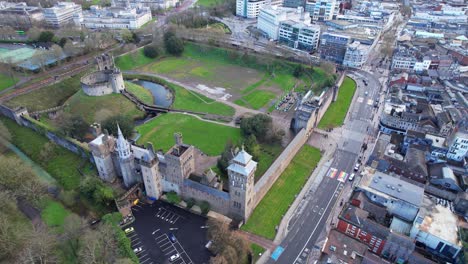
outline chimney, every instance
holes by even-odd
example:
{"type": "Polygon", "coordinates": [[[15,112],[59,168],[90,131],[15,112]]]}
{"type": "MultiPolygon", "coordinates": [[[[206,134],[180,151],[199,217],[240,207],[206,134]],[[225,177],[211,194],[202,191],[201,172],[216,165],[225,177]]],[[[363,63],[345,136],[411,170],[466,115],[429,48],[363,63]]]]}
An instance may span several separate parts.
{"type": "Polygon", "coordinates": [[[183,144],[183,140],[182,135],[180,132],[176,132],[175,134],[174,132],[174,136],[176,145],[180,146],[181,145],[183,144]]]}

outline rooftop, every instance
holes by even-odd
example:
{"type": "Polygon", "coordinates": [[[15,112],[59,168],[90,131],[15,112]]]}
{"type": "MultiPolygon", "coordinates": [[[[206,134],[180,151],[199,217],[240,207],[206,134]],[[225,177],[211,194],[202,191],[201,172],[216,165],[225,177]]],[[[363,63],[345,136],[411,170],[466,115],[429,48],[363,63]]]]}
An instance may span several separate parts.
{"type": "Polygon", "coordinates": [[[361,263],[362,259],[360,256],[364,255],[367,250],[368,246],[346,235],[341,233],[336,230],[331,230],[328,236],[327,242],[322,252],[332,259],[338,259],[333,263],[340,263],[339,260],[344,261],[347,263],[361,263]]]}
{"type": "Polygon", "coordinates": [[[401,200],[405,201],[414,205],[419,206],[422,202],[423,197],[424,193],[424,188],[420,187],[384,173],[376,171],[368,187],[382,193],[401,200]]]}
{"type": "Polygon", "coordinates": [[[435,202],[434,199],[424,195],[423,203],[421,207],[417,218],[422,217],[422,222],[418,223],[416,220],[415,225],[420,230],[435,236],[448,242],[454,245],[461,245],[461,244],[458,238],[458,220],[456,215],[449,208],[435,202]]]}

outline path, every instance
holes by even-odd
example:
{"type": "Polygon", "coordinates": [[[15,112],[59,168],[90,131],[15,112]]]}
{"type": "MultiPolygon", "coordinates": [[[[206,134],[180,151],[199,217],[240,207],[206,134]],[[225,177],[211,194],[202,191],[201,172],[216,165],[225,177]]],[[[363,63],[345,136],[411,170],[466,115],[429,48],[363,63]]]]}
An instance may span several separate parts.
{"type": "Polygon", "coordinates": [[[212,120],[206,119],[203,118],[198,115],[189,113],[183,113],[181,114],[189,115],[195,117],[200,120],[202,120],[202,121],[216,124],[224,126],[235,127],[233,128],[238,128],[238,126],[234,125],[232,121],[228,123],[225,123],[212,120]]]}
{"type": "MultiPolygon", "coordinates": [[[[131,70],[129,71],[124,71],[123,74],[145,75],[163,79],[169,82],[173,83],[182,87],[190,91],[193,91],[202,94],[207,97],[232,107],[235,109],[235,117],[240,117],[248,113],[253,114],[266,114],[258,110],[251,109],[244,107],[238,105],[230,101],[220,99],[220,98],[210,93],[203,91],[199,89],[194,86],[186,84],[171,78],[164,75],[144,71],[136,70],[131,70]]],[[[286,120],[285,118],[274,115],[270,115],[276,124],[279,124],[284,130],[284,124],[287,123],[287,127],[289,127],[290,120],[286,120]]],[[[231,126],[235,126],[235,118],[228,124],[231,126]]]]}
{"type": "Polygon", "coordinates": [[[274,250],[277,245],[272,241],[260,236],[247,232],[240,230],[238,231],[236,231],[236,232],[247,240],[252,243],[254,243],[266,249],[271,251],[274,250]]]}

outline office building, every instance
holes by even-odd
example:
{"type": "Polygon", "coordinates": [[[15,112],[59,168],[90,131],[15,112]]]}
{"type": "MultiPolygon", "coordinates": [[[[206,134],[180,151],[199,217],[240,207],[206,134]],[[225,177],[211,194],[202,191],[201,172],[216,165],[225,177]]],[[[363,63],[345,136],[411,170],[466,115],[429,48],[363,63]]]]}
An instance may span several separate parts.
{"type": "Polygon", "coordinates": [[[49,27],[56,28],[60,28],[66,25],[73,23],[74,17],[82,17],[82,9],[81,5],[78,5],[72,2],[60,2],[52,7],[43,9],[44,18],[49,27]]]}

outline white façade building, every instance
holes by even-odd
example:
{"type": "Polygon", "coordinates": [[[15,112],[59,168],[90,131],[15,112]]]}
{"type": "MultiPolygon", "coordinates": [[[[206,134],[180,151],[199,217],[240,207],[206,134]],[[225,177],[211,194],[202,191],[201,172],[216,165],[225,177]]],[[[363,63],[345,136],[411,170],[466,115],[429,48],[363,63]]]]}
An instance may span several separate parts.
{"type": "Polygon", "coordinates": [[[279,34],[280,24],[281,22],[290,21],[289,23],[300,23],[304,24],[309,25],[311,20],[309,16],[305,16],[302,7],[294,8],[280,7],[273,5],[266,5],[261,8],[260,11],[257,22],[257,28],[264,32],[270,39],[274,40],[278,40],[279,34]]]}
{"type": "Polygon", "coordinates": [[[94,29],[100,28],[121,29],[138,29],[147,22],[151,21],[152,17],[151,11],[149,7],[145,7],[140,5],[134,6],[118,7],[113,6],[104,8],[99,6],[91,6],[90,10],[83,13],[83,20],[81,25],[87,28],[94,29]]]}
{"type": "Polygon", "coordinates": [[[311,52],[317,50],[318,45],[320,36],[320,26],[316,25],[307,24],[301,21],[286,20],[281,22],[279,28],[279,35],[278,39],[281,44],[284,44],[292,48],[306,51],[311,52]]]}
{"type": "Polygon", "coordinates": [[[466,156],[467,156],[468,152],[468,139],[467,122],[466,120],[459,123],[450,137],[449,136],[448,143],[449,149],[447,154],[447,158],[456,161],[463,161],[466,156]]]}
{"type": "Polygon", "coordinates": [[[349,44],[346,50],[345,56],[343,61],[343,65],[349,67],[356,68],[360,68],[366,62],[370,48],[370,47],[371,46],[362,44],[358,41],[354,41],[353,43],[349,44]]]}
{"type": "Polygon", "coordinates": [[[268,1],[264,0],[236,0],[236,15],[241,17],[248,18],[256,18],[259,16],[261,8],[266,5],[277,6],[281,6],[282,2],[281,0],[268,1]]]}
{"type": "Polygon", "coordinates": [[[339,5],[336,0],[310,0],[306,2],[305,7],[306,11],[310,13],[310,15],[314,21],[325,21],[332,20],[337,13],[339,5]]]}
{"type": "Polygon", "coordinates": [[[82,17],[82,9],[81,5],[78,5],[72,2],[58,2],[57,4],[49,8],[44,8],[43,10],[44,18],[49,27],[56,28],[60,28],[73,22],[74,18],[82,17]]]}

